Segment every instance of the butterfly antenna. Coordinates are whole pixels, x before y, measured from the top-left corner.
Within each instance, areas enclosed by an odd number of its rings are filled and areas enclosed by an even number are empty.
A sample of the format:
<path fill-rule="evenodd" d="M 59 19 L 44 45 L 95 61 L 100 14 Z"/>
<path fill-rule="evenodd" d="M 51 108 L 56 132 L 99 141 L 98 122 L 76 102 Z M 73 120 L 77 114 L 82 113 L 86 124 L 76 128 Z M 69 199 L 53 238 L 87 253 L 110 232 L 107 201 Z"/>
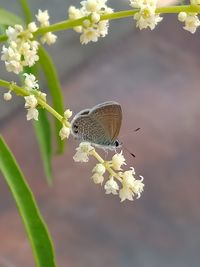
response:
<path fill-rule="evenodd" d="M 132 153 L 128 148 L 123 145 L 123 147 L 131 156 L 135 158 L 136 157 L 135 154 Z"/>
<path fill-rule="evenodd" d="M 123 145 L 123 147 L 131 156 L 135 158 L 136 157 L 134 153 L 131 152 L 128 148 Z M 135 129 L 134 132 L 136 132 L 140 130 L 142 128 L 139 127 Z M 121 144 L 122 144 L 122 143 L 121 142 Z"/>
<path fill-rule="evenodd" d="M 137 128 L 133 131 L 135 132 L 139 131 L 141 128 L 139 128 L 141 127 Z"/>

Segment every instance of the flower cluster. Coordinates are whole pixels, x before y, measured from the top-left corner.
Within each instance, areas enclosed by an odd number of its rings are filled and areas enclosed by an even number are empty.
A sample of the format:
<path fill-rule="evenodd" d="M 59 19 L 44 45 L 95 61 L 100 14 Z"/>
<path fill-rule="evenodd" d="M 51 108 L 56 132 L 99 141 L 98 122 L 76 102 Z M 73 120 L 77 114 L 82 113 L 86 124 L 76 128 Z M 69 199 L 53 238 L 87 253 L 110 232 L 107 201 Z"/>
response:
<path fill-rule="evenodd" d="M 23 73 L 25 78 L 24 81 L 24 88 L 31 93 L 30 94 L 30 95 L 24 97 L 25 101 L 25 107 L 27 110 L 27 120 L 32 120 L 30 119 L 38 120 L 38 117 L 39 113 L 37 109 L 38 101 L 35 95 L 40 95 L 45 101 L 46 99 L 46 94 L 38 91 L 39 86 L 37 81 L 34 75 L 32 74 Z M 34 93 L 36 94 L 31 94 Z"/>
<path fill-rule="evenodd" d="M 137 12 L 134 16 L 135 21 L 136 19 L 136 28 L 137 26 L 140 30 L 148 28 L 148 27 L 152 30 L 154 29 L 159 22 L 163 19 L 160 15 L 156 13 L 157 1 L 158 0 L 130 0 L 130 3 L 131 7 L 140 9 L 139 10 L 139 12 Z"/>
<path fill-rule="evenodd" d="M 9 26 L 7 30 L 6 29 L 6 34 L 8 38 L 8 48 L 4 45 L 2 49 L 2 53 L 1 60 L 5 61 L 5 65 L 8 72 L 14 72 L 16 75 L 23 71 L 23 68 L 27 66 L 32 67 L 39 59 L 38 53 L 38 49 L 39 43 L 33 38 L 35 33 L 38 29 L 35 22 L 30 22 L 25 30 L 22 26 L 17 24 L 13 27 Z M 37 19 L 40 24 L 40 27 L 49 26 L 49 16 L 47 10 L 43 12 L 39 10 L 36 16 Z M 49 45 L 55 43 L 57 36 L 49 32 L 41 36 L 41 42 Z"/>
<path fill-rule="evenodd" d="M 86 0 L 81 2 L 81 6 L 80 10 L 73 6 L 70 6 L 68 11 L 69 19 L 73 20 L 78 19 L 85 17 L 88 17 L 83 22 L 81 26 L 78 26 L 74 27 L 74 30 L 79 33 L 81 33 L 80 37 L 80 41 L 82 44 L 86 44 L 90 42 L 91 41 L 96 43 L 99 37 L 104 37 L 107 35 L 108 31 L 108 27 L 109 25 L 108 20 L 100 20 L 102 15 L 110 14 L 113 13 L 113 9 L 109 8 L 106 4 L 107 0 Z"/>
<path fill-rule="evenodd" d="M 25 31 L 21 25 L 16 25 L 13 27 L 9 26 L 7 30 L 6 29 L 6 34 L 8 38 L 8 47 L 3 46 L 1 60 L 5 61 L 5 65 L 8 72 L 13 72 L 16 74 L 18 74 L 23 71 L 23 67 L 25 66 L 29 66 L 30 67 L 34 65 L 36 61 L 38 61 L 39 58 L 37 54 L 38 48 L 38 42 L 34 40 L 32 40 L 33 36 L 33 33 L 38 29 L 33 21 L 32 23 L 28 24 L 28 26 L 26 30 Z"/>
<path fill-rule="evenodd" d="M 127 199 L 133 201 L 135 196 L 136 196 L 138 199 L 143 191 L 144 185 L 142 176 L 139 177 L 142 179 L 136 179 L 135 177 L 136 175 L 134 170 L 132 167 L 130 170 L 124 171 L 121 169 L 122 165 L 126 165 L 124 157 L 122 153 L 118 153 L 113 156 L 111 161 L 104 161 L 97 153 L 90 143 L 86 142 L 82 142 L 77 149 L 76 153 L 73 158 L 77 162 L 88 162 L 90 155 L 94 156 L 100 163 L 96 164 L 92 171 L 93 172 L 92 179 L 95 184 L 103 184 L 104 180 L 104 175 L 106 171 L 110 174 L 108 178 L 104 185 L 105 193 L 110 194 L 119 195 L 121 202 Z M 119 183 L 123 186 L 120 188 Z"/>
<path fill-rule="evenodd" d="M 64 117 L 64 122 L 62 127 L 59 133 L 59 135 L 62 141 L 63 140 L 66 138 L 69 138 L 71 128 L 69 123 L 69 125 L 66 125 L 66 122 L 68 122 L 68 120 L 72 115 L 72 111 L 68 109 L 64 112 L 64 114 L 63 119 Z"/>

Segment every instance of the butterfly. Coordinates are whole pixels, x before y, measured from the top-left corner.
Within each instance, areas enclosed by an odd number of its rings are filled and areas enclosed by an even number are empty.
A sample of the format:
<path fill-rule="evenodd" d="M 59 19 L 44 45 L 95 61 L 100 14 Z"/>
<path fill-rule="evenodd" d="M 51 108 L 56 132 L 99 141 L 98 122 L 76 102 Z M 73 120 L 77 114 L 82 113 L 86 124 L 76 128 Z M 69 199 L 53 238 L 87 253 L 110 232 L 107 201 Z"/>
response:
<path fill-rule="evenodd" d="M 108 101 L 110 102 L 105 102 L 97 105 L 90 109 L 85 109 L 81 111 L 75 115 L 71 122 L 72 128 L 72 133 L 76 139 L 89 142 L 99 147 L 111 149 L 111 150 L 121 146 L 120 142 L 117 139 L 121 127 L 122 119 L 122 111 L 121 107 L 119 103 L 112 101 Z"/>

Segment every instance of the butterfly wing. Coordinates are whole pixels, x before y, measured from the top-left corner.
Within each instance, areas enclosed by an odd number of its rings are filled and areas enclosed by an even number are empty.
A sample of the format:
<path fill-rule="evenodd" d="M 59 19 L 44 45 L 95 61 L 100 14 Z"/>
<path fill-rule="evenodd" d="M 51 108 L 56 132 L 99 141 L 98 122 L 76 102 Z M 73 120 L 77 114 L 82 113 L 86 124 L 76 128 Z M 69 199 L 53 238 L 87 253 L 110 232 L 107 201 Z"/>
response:
<path fill-rule="evenodd" d="M 72 132 L 75 137 L 76 138 L 83 141 L 83 140 L 86 141 L 97 144 L 104 145 L 109 145 L 110 143 L 110 141 L 105 133 L 105 131 L 103 127 L 98 123 L 97 123 L 95 119 L 91 118 L 90 116 L 84 115 L 78 115 L 77 117 L 73 119 L 72 124 Z"/>
<path fill-rule="evenodd" d="M 114 143 L 118 135 L 120 130 L 122 117 L 122 113 L 121 108 L 119 104 L 115 102 L 106 102 L 98 105 L 91 109 L 87 109 L 80 112 L 76 115 L 72 121 L 72 132 L 74 136 L 78 139 L 94 143 L 99 145 L 106 146 L 110 146 L 114 145 Z"/>
<path fill-rule="evenodd" d="M 122 121 L 122 111 L 121 107 L 119 103 L 112 101 L 108 101 L 110 102 L 105 102 L 94 107 L 90 112 L 90 117 L 94 119 L 95 121 L 99 123 L 104 130 L 108 140 L 113 144 L 115 140 L 116 140 L 120 130 Z"/>

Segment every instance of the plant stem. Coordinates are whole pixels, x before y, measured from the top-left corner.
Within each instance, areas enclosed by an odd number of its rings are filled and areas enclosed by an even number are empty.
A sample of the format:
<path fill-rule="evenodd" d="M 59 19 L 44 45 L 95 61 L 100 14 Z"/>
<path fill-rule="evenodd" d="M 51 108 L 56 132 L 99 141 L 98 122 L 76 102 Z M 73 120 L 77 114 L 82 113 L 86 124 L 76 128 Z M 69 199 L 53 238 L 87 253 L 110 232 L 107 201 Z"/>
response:
<path fill-rule="evenodd" d="M 82 25 L 83 21 L 86 19 L 90 19 L 90 15 L 76 20 L 67 20 L 63 21 L 44 27 L 39 28 L 34 34 L 34 36 L 40 35 L 49 32 L 53 32 L 70 29 L 74 27 Z M 170 14 L 182 12 L 191 13 L 200 13 L 200 5 L 181 5 L 179 6 L 174 6 L 160 7 L 156 9 L 156 13 L 160 13 L 164 14 L 168 13 Z M 100 19 L 101 20 L 112 20 L 125 18 L 132 17 L 137 11 L 138 13 L 138 9 L 130 9 L 132 10 L 127 10 L 116 12 L 115 12 L 111 14 L 102 15 Z M 6 41 L 8 36 L 4 35 L 0 35 L 0 42 Z M 28 18 L 28 13 L 27 14 L 27 21 L 31 20 L 30 19 L 30 15 Z M 24 0 L 20 0 L 22 3 L 27 2 Z"/>
<path fill-rule="evenodd" d="M 30 23 L 32 20 L 32 15 L 31 10 L 26 0 L 20 0 L 21 7 L 25 17 L 26 24 Z"/>
<path fill-rule="evenodd" d="M 86 19 L 90 19 L 90 16 L 86 17 L 85 17 L 75 20 L 68 20 L 59 22 L 46 27 L 42 27 L 38 29 L 35 35 L 38 35 L 46 33 L 50 31 L 52 32 L 70 29 L 71 28 L 82 25 L 83 21 Z M 156 13 L 170 13 L 189 12 L 200 13 L 200 5 L 182 5 L 180 6 L 173 6 L 161 7 L 156 9 Z M 102 15 L 100 20 L 109 20 L 120 19 L 128 17 L 132 17 L 137 11 L 138 13 L 138 9 L 134 9 L 130 10 L 127 10 L 123 11 L 115 12 L 111 14 Z"/>
<path fill-rule="evenodd" d="M 50 113 L 62 123 L 65 124 L 66 127 L 70 127 L 72 125 L 69 122 L 64 119 L 62 115 L 61 115 L 46 102 L 36 95 L 37 100 L 39 105 L 43 108 L 47 110 Z M 33 94 L 33 93 L 29 91 L 22 87 L 18 86 L 15 84 L 11 82 L 10 82 L 0 79 L 0 86 L 4 87 L 15 92 L 17 94 L 15 95 L 27 96 Z"/>

